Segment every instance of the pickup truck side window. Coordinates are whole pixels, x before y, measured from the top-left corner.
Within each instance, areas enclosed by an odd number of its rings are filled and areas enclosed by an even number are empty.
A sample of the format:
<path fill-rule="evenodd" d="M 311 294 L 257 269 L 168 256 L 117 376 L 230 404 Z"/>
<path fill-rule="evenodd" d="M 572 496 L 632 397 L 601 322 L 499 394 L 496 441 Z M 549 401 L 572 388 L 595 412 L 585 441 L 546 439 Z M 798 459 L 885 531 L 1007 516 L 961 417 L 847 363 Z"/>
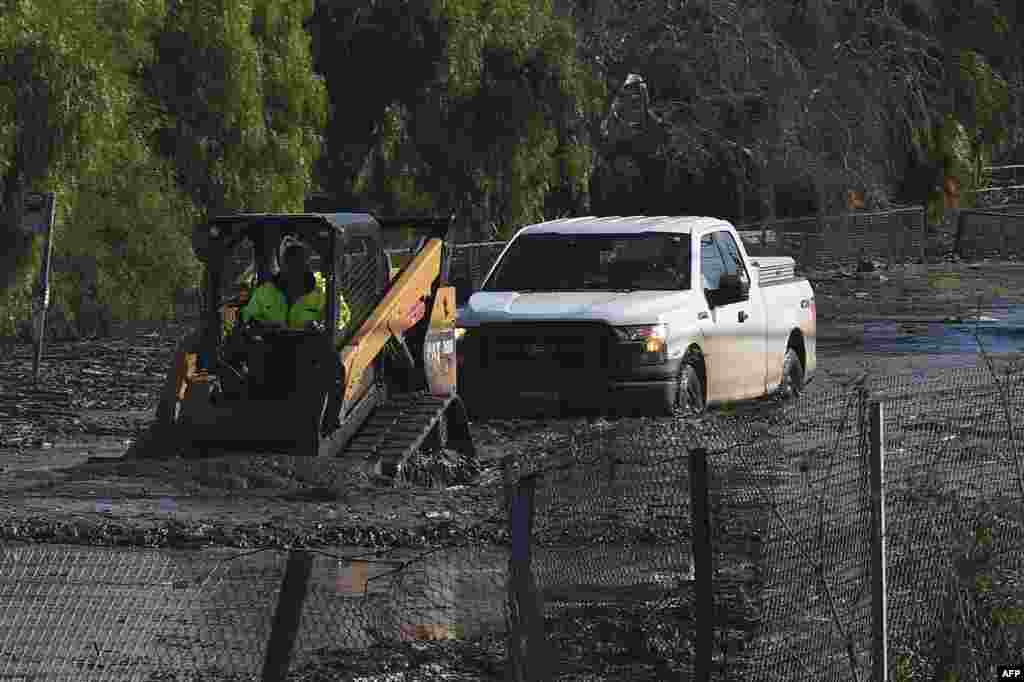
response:
<path fill-rule="evenodd" d="M 749 284 L 749 277 L 739 249 L 731 233 L 723 230 L 715 233 L 715 240 L 721 249 L 725 264 L 725 272 L 731 275 L 736 275 L 742 283 Z"/>
<path fill-rule="evenodd" d="M 707 234 L 701 237 L 701 272 L 703 281 L 702 286 L 706 292 L 714 292 L 719 289 L 721 276 L 725 269 L 725 265 L 720 251 L 716 245 L 712 235 Z"/>

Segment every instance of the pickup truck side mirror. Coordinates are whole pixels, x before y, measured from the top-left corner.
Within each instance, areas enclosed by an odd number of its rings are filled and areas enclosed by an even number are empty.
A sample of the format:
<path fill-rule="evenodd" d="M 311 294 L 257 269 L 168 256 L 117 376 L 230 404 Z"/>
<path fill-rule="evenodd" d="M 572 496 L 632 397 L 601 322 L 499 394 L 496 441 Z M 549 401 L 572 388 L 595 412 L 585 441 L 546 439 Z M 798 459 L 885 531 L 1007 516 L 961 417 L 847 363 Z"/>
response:
<path fill-rule="evenodd" d="M 708 301 L 714 305 L 721 305 L 738 302 L 746 299 L 749 293 L 749 283 L 741 279 L 738 275 L 730 274 L 722 274 L 721 276 L 718 290 L 713 292 Z"/>

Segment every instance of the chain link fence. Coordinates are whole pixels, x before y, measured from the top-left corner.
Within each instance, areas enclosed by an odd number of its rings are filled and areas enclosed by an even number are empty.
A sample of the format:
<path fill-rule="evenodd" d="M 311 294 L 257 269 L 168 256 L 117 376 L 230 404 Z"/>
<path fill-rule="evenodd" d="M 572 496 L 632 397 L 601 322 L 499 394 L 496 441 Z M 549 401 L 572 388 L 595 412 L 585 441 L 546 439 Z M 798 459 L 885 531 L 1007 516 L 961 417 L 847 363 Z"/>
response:
<path fill-rule="evenodd" d="M 162 680 L 259 679 L 272 639 L 289 552 L 282 550 L 237 551 L 233 550 L 141 550 L 59 545 L 18 544 L 5 546 L 0 561 L 0 675 L 3 679 L 92 680 Z M 294 673 L 317 669 L 324 654 L 349 655 L 355 663 L 373 647 L 434 640 L 480 641 L 503 633 L 507 552 L 501 547 L 451 547 L 415 554 L 394 551 L 343 555 L 310 549 L 312 567 L 299 608 L 301 616 L 289 668 Z M 430 674 L 430 655 L 425 655 L 418 679 L 448 679 Z M 499 655 L 491 667 L 501 668 Z"/>
<path fill-rule="evenodd" d="M 764 399 L 699 418 L 559 421 L 531 454 L 507 459 L 506 476 L 510 501 L 525 481 L 533 481 L 527 562 L 542 623 L 541 653 L 530 657 L 556 663 L 543 679 L 692 679 L 701 629 L 712 628 L 710 679 L 795 680 L 869 680 L 876 656 L 873 649 L 871 539 L 868 408 L 874 399 L 883 403 L 889 668 L 893 680 L 931 679 L 941 670 L 959 669 L 962 679 L 984 679 L 1024 648 L 1024 484 L 1020 425 L 1024 410 L 1024 372 L 993 379 L 984 369 L 870 377 L 787 404 Z M 521 642 L 523 600 L 514 601 L 518 617 L 510 619 L 507 594 L 523 588 L 509 579 L 523 563 L 519 519 L 509 504 L 512 546 L 460 543 L 421 551 L 306 550 L 312 558 L 303 598 L 281 599 L 289 553 L 285 550 L 161 550 L 8 543 L 0 555 L 0 676 L 10 679 L 164 680 L 255 679 L 265 663 L 282 607 L 296 605 L 299 621 L 289 668 L 294 679 L 311 679 L 326 666 L 366 677 L 401 669 L 405 679 L 502 679 L 509 643 Z M 697 584 L 694 569 L 691 452 L 706 451 L 713 583 Z M 700 594 L 713 594 L 711 622 L 699 616 Z"/>
<path fill-rule="evenodd" d="M 863 258 L 884 260 L 892 264 L 934 260 L 954 247 L 955 234 L 928 227 L 923 207 L 912 207 L 881 212 L 856 213 L 820 218 L 816 216 L 736 226 L 751 256 L 792 256 L 801 267 L 818 269 L 855 265 Z M 463 291 L 476 291 L 507 242 L 496 241 L 470 244 L 455 244 L 453 254 L 451 279 L 459 289 L 460 302 L 469 296 Z"/>
<path fill-rule="evenodd" d="M 826 268 L 854 265 L 863 258 L 883 260 L 891 264 L 910 262 L 923 262 L 936 256 L 939 249 L 939 234 L 929 233 L 924 207 L 910 207 L 888 211 L 851 213 L 820 218 L 815 216 L 747 225 L 738 228 L 744 238 L 751 255 L 780 256 L 792 256 L 803 268 Z"/>
<path fill-rule="evenodd" d="M 737 227 L 751 256 L 792 256 L 803 270 L 856 266 L 861 259 L 885 260 L 889 265 L 913 262 L 933 262 L 952 252 L 963 258 L 990 257 L 1018 258 L 1024 255 L 1024 203 L 1008 203 L 1005 188 L 1000 188 L 1002 202 L 992 207 L 957 211 L 955 219 L 942 226 L 928 225 L 924 207 L 911 207 L 887 211 L 851 213 L 820 218 L 816 216 L 743 225 Z M 458 302 L 461 306 L 480 286 L 507 242 L 506 241 L 453 244 L 449 279 L 456 288 Z M 197 291 L 183 292 L 175 303 L 179 317 L 198 314 L 199 302 Z M 403 265 L 410 256 L 409 249 L 388 249 L 394 264 Z M 343 283 L 343 292 L 352 287 Z M 979 196 L 979 205 L 986 205 Z"/>
<path fill-rule="evenodd" d="M 932 374 L 873 377 L 789 405 L 763 401 L 703 418 L 658 422 L 622 420 L 565 434 L 559 453 L 516 461 L 513 481 L 529 481 L 533 491 L 529 562 L 545 633 L 542 652 L 530 648 L 522 655 L 530 661 L 546 655 L 557 664 L 541 673 L 544 679 L 671 679 L 693 679 L 699 629 L 714 627 L 709 679 L 800 680 L 871 680 L 874 659 L 872 605 L 881 595 L 872 587 L 869 405 L 876 400 L 883 405 L 889 656 L 890 680 L 932 679 L 938 669 L 959 671 L 960 679 L 985 679 L 1024 648 L 1024 500 L 1021 437 L 1010 429 L 1024 417 L 1024 373 L 993 380 L 983 368 Z M 688 457 L 697 447 L 707 451 L 713 585 L 694 582 Z M 696 594 L 713 590 L 713 617 L 710 623 L 696 618 Z"/>
<path fill-rule="evenodd" d="M 1024 204 L 1008 204 L 986 209 L 960 210 L 957 217 L 956 252 L 962 257 L 972 259 L 992 257 L 996 258 L 1019 259 L 1024 256 Z"/>

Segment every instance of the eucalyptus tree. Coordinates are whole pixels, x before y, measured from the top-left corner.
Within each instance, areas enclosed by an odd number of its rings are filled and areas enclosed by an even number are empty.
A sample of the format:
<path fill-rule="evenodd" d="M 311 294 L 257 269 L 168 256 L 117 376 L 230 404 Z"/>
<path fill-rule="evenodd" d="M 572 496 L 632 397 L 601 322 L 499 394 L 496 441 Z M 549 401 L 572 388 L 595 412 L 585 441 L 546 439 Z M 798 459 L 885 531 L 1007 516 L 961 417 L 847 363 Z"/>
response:
<path fill-rule="evenodd" d="M 489 223 L 500 231 L 533 219 L 572 211 L 585 206 L 590 160 L 582 123 L 594 97 L 589 76 L 576 59 L 576 33 L 570 21 L 556 13 L 550 2 L 455 0 L 413 3 L 396 0 L 346 2 L 320 1 L 311 23 L 318 68 L 325 76 L 332 106 L 327 132 L 327 152 L 320 167 L 321 182 L 343 201 L 414 210 L 454 211 L 477 225 Z"/>

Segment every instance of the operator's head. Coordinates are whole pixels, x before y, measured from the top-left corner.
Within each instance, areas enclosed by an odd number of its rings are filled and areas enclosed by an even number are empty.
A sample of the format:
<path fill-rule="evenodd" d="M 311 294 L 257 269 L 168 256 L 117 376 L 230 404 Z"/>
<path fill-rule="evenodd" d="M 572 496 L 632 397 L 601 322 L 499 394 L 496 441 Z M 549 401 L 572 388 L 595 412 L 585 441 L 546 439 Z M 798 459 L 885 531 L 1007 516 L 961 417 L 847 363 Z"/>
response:
<path fill-rule="evenodd" d="M 301 244 L 293 242 L 287 246 L 282 257 L 282 273 L 286 276 L 297 276 L 305 274 L 309 272 L 309 255 L 305 246 Z"/>

